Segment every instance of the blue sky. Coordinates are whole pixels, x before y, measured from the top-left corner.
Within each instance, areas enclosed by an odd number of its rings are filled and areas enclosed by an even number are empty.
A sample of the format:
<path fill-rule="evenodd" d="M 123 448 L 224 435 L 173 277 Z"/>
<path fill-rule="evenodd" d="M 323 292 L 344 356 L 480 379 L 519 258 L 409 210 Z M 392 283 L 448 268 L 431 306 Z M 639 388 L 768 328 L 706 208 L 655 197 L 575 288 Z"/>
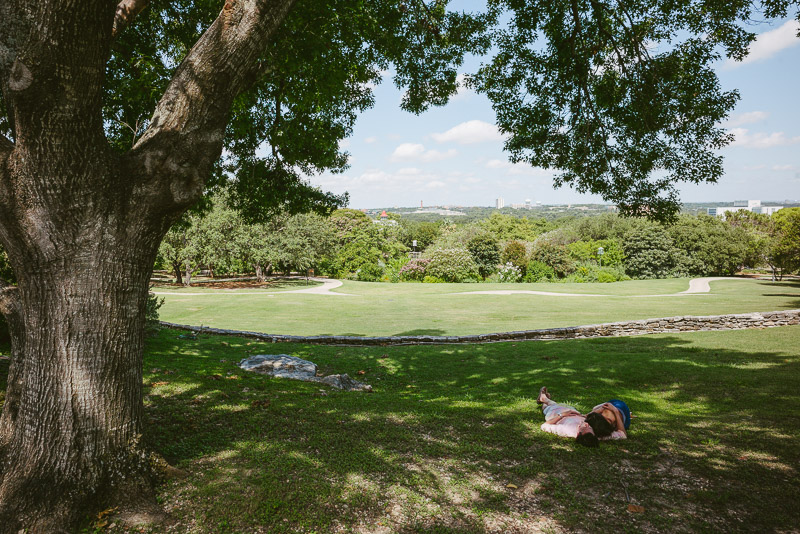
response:
<path fill-rule="evenodd" d="M 502 149 L 502 140 L 494 126 L 494 115 L 487 98 L 463 90 L 445 107 L 433 109 L 417 117 L 399 109 L 401 94 L 386 77 L 375 91 L 376 105 L 360 117 L 353 134 L 343 145 L 351 155 L 351 168 L 343 174 L 311 177 L 312 183 L 334 193 L 349 192 L 352 208 L 405 206 L 434 205 L 493 206 L 496 197 L 503 197 L 507 205 L 529 199 L 547 204 L 602 202 L 598 196 L 580 194 L 568 188 L 553 189 L 551 171 L 508 163 L 508 156 Z M 731 201 L 735 199 L 800 200 L 800 40 L 796 37 L 798 25 L 793 19 L 752 27 L 759 35 L 745 62 L 720 61 L 716 67 L 724 89 L 738 89 L 742 97 L 725 127 L 736 135 L 736 141 L 721 151 L 725 158 L 725 174 L 717 184 L 680 185 L 681 197 L 684 202 Z"/>

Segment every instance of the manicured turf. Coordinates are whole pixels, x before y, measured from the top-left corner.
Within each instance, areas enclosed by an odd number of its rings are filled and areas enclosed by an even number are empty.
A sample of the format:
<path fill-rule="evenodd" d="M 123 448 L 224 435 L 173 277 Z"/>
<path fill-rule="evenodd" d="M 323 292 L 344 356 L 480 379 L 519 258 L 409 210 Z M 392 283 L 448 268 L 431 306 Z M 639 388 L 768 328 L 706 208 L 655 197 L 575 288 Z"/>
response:
<path fill-rule="evenodd" d="M 164 484 L 158 499 L 172 515 L 172 522 L 152 529 L 154 533 L 335 532 L 610 532 L 790 532 L 796 527 L 800 460 L 799 326 L 770 329 L 602 339 L 456 346 L 352 348 L 259 343 L 240 338 L 201 336 L 193 340 L 167 328 L 149 342 L 145 362 L 146 441 L 189 477 Z M 634 414 L 629 440 L 587 449 L 539 430 L 541 418 L 534 399 L 540 385 L 547 385 L 555 397 L 585 410 L 614 396 L 627 400 Z M 264 377 L 240 371 L 235 363 L 250 353 L 289 353 L 315 361 L 325 373 L 347 373 L 374 385 L 374 393 L 346 393 L 306 383 Z M 0 382 L 5 380 L 8 363 L 0 360 Z M 643 512 L 628 512 L 628 504 L 643 506 Z"/>
<path fill-rule="evenodd" d="M 635 295 L 661 295 L 677 293 L 688 289 L 689 279 L 672 279 L 619 282 L 612 284 L 397 284 L 346 281 L 336 292 L 351 294 L 346 296 L 298 294 L 252 295 L 191 288 L 202 295 L 168 295 L 160 314 L 163 320 L 178 323 L 291 335 L 461 335 L 532 329 L 681 315 L 705 315 L 800 308 L 800 282 L 772 282 L 747 279 L 711 282 L 711 294 L 634 298 Z M 510 289 L 609 295 L 605 297 L 568 297 L 519 294 L 511 295 L 468 295 L 460 292 Z"/>

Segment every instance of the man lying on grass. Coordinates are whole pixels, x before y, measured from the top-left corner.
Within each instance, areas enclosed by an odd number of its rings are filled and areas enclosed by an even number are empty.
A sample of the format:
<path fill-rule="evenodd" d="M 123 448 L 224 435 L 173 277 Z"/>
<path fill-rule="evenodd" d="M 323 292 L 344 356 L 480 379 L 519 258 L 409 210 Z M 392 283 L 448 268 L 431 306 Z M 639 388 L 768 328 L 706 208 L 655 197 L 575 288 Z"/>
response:
<path fill-rule="evenodd" d="M 541 425 L 542 430 L 559 436 L 575 438 L 579 444 L 594 447 L 598 445 L 598 439 L 626 439 L 627 435 L 626 431 L 630 425 L 630 412 L 626 404 L 622 401 L 615 399 L 594 407 L 590 413 L 585 416 L 572 407 L 564 404 L 557 403 L 551 399 L 546 387 L 542 387 L 536 403 L 543 405 L 543 412 L 546 422 Z"/>

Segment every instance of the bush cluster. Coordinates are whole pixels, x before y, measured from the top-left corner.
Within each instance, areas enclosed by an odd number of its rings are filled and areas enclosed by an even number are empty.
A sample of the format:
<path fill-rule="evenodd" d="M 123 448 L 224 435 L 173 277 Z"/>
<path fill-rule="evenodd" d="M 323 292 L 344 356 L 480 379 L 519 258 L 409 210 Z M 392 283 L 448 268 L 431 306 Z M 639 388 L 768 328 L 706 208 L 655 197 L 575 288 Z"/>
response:
<path fill-rule="evenodd" d="M 457 283 L 478 281 L 480 277 L 478 266 L 466 248 L 444 248 L 440 249 L 435 249 L 425 254 L 430 261 L 426 268 L 426 275 L 440 279 L 446 282 L 452 282 Z"/>
<path fill-rule="evenodd" d="M 495 213 L 483 220 L 464 224 L 457 221 L 418 222 L 392 214 L 378 221 L 357 210 L 342 209 L 327 217 L 284 214 L 268 224 L 247 226 L 223 200 L 203 218 L 191 217 L 189 222 L 170 231 L 160 253 L 160 266 L 174 271 L 176 278 L 201 268 L 217 274 L 288 272 L 314 268 L 318 274 L 364 281 L 404 282 L 443 281 L 608 282 L 634 278 L 660 278 L 682 276 L 730 275 L 745 267 L 768 266 L 777 277 L 800 267 L 799 245 L 800 208 L 783 209 L 771 217 L 752 213 L 731 215 L 725 220 L 704 216 L 683 215 L 671 224 L 660 224 L 637 218 L 622 218 L 613 214 L 549 221 Z M 411 247 L 425 259 L 408 261 Z M 0 251 L 0 276 L 5 265 Z"/>

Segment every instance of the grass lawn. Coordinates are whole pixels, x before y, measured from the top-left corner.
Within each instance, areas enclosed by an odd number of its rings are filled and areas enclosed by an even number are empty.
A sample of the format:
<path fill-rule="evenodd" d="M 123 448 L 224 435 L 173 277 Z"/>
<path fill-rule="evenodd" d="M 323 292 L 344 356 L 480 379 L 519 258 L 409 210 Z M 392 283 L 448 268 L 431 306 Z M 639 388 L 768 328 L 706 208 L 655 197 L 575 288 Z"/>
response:
<path fill-rule="evenodd" d="M 350 296 L 299 294 L 254 294 L 250 291 L 228 292 L 199 288 L 190 288 L 191 295 L 167 295 L 160 314 L 163 320 L 178 323 L 291 335 L 459 335 L 532 329 L 681 315 L 705 315 L 800 308 L 800 283 L 788 281 L 774 283 L 749 279 L 712 281 L 710 293 L 678 296 L 636 297 L 640 295 L 670 295 L 688 289 L 688 279 L 642 280 L 603 284 L 398 284 L 345 281 L 343 286 L 335 290 Z M 520 294 L 508 295 L 468 295 L 461 292 L 511 289 L 607 295 L 603 297 L 575 297 Z"/>
<path fill-rule="evenodd" d="M 145 359 L 147 441 L 171 463 L 188 471 L 188 477 L 163 484 L 158 495 L 174 522 L 153 529 L 157 533 L 406 532 L 470 533 L 589 532 L 792 532 L 796 529 L 800 496 L 800 391 L 799 326 L 770 329 L 600 339 L 459 346 L 355 348 L 256 343 L 241 338 L 201 336 L 196 340 L 181 339 L 178 332 L 165 329 L 149 343 Z M 629 439 L 589 449 L 538 430 L 542 419 L 534 399 L 540 385 L 547 385 L 555 397 L 584 410 L 613 396 L 627 400 L 634 415 Z M 264 377 L 240 371 L 235 363 L 250 353 L 290 353 L 314 361 L 327 373 L 348 373 L 374 385 L 374 393 L 347 393 L 299 382 Z M 5 379 L 8 363 L 0 360 L 0 381 Z M 628 512 L 629 503 L 644 507 L 643 513 Z"/>

